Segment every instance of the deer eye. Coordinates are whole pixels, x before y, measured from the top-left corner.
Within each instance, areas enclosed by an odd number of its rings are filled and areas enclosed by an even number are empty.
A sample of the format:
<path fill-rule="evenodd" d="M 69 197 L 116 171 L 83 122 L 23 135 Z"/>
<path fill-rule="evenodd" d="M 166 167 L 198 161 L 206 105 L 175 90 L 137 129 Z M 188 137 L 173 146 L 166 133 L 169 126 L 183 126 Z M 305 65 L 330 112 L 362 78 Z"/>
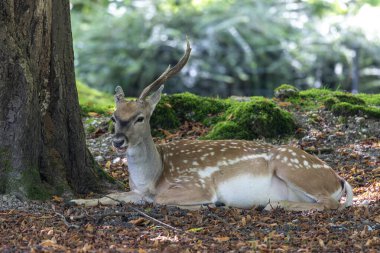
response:
<path fill-rule="evenodd" d="M 140 123 L 144 121 L 144 117 L 142 116 L 140 116 L 140 118 L 139 116 L 135 122 L 135 124 L 138 123 Z"/>

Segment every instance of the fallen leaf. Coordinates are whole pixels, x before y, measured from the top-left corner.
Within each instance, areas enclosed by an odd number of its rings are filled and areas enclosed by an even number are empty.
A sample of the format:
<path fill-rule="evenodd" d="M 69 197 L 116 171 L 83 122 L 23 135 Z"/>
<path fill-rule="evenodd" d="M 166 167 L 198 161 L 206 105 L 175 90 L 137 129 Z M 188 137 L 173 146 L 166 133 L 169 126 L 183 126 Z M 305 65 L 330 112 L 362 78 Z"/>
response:
<path fill-rule="evenodd" d="M 137 219 L 131 220 L 128 222 L 137 226 L 142 225 L 146 220 L 143 218 L 139 218 Z"/>
<path fill-rule="evenodd" d="M 94 112 L 88 112 L 88 115 L 92 117 L 97 117 L 100 115 L 98 113 Z"/>
<path fill-rule="evenodd" d="M 213 239 L 219 242 L 225 242 L 230 240 L 230 237 L 214 237 Z"/>

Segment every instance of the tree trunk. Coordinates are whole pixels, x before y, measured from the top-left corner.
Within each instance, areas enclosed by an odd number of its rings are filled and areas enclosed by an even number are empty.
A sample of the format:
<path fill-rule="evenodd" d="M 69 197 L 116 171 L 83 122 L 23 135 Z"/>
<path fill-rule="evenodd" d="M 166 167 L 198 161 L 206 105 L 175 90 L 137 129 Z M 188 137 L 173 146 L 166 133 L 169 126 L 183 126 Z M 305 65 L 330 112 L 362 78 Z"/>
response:
<path fill-rule="evenodd" d="M 28 198 L 37 199 L 45 198 L 52 194 L 61 194 L 74 192 L 81 193 L 97 190 L 105 182 L 100 169 L 98 168 L 86 146 L 84 129 L 81 120 L 74 73 L 69 0 L 0 0 L 0 193 L 9 193 Z"/>

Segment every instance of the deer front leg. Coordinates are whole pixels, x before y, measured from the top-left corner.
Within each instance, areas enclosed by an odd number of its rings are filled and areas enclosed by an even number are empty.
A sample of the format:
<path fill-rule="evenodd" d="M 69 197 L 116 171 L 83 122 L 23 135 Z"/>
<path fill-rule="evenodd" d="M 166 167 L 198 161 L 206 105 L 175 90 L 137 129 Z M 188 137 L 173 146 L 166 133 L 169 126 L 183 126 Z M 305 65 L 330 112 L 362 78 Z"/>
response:
<path fill-rule="evenodd" d="M 105 196 L 101 198 L 89 199 L 75 199 L 70 201 L 70 203 L 78 205 L 83 205 L 87 207 L 95 206 L 100 205 L 116 205 L 120 203 L 127 203 L 142 204 L 146 202 L 152 202 L 148 200 L 147 200 L 141 195 L 136 192 L 131 191 L 129 192 L 122 192 L 112 193 Z"/>

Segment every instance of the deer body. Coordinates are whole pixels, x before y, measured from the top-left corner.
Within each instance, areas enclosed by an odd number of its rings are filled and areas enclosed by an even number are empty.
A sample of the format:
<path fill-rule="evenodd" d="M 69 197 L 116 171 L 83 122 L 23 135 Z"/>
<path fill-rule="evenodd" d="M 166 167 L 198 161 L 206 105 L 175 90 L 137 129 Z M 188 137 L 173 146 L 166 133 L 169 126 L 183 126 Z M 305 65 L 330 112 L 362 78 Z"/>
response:
<path fill-rule="evenodd" d="M 115 96 L 116 108 L 113 117 L 115 124 L 115 134 L 113 138 L 113 145 L 121 152 L 125 153 L 128 160 L 129 177 L 131 192 L 113 193 L 99 199 L 78 199 L 71 202 L 90 206 L 101 204 L 116 204 L 120 201 L 136 203 L 150 202 L 168 205 L 174 205 L 187 208 L 197 208 L 203 205 L 223 205 L 241 208 L 250 208 L 254 206 L 263 206 L 269 209 L 280 207 L 291 210 L 332 209 L 351 205 L 353 196 L 351 186 L 334 172 L 328 165 L 316 157 L 296 148 L 284 146 L 279 147 L 251 141 L 228 140 L 212 141 L 184 140 L 156 146 L 152 139 L 149 122 L 151 116 L 159 100 L 163 88 L 162 83 L 177 72 L 186 64 L 191 50 L 188 42 L 186 53 L 177 65 L 172 68 L 168 68 L 161 76 L 144 90 L 137 101 L 126 102 L 121 88 L 117 87 Z M 346 202 L 341 206 L 340 200 L 345 194 Z"/>

